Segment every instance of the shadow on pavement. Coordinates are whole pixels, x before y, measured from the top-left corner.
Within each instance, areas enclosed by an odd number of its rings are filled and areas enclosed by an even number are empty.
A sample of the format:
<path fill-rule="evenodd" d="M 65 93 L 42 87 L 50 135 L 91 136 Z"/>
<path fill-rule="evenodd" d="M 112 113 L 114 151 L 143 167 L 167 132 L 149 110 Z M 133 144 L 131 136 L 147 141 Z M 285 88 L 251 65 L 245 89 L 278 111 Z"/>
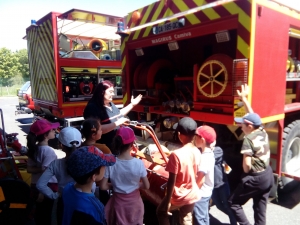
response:
<path fill-rule="evenodd" d="M 273 203 L 286 208 L 291 209 L 298 205 L 300 202 L 300 181 L 299 184 L 292 190 L 288 192 L 279 192 L 278 195 L 278 201 L 275 199 L 271 201 Z"/>
<path fill-rule="evenodd" d="M 32 124 L 33 118 L 18 118 L 15 120 L 22 124 Z"/>
<path fill-rule="evenodd" d="M 216 218 L 210 214 L 210 225 L 231 225 L 227 223 L 223 223 L 221 222 Z"/>
<path fill-rule="evenodd" d="M 17 125 L 20 127 L 21 131 L 24 131 L 22 132 L 26 133 L 25 137 L 29 132 L 31 124 L 26 125 L 28 124 L 25 125 Z"/>

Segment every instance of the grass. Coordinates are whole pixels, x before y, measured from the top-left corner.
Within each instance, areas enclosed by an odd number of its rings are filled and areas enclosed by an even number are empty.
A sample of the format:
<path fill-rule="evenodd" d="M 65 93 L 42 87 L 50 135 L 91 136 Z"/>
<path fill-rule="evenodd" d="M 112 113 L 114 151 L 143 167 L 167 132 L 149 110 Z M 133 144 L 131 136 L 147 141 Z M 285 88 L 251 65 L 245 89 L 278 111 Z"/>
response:
<path fill-rule="evenodd" d="M 4 86 L 0 86 L 0 96 L 3 97 L 13 96 L 17 96 L 17 93 L 20 88 L 23 85 L 15 85 L 13 86 L 8 87 Z"/>

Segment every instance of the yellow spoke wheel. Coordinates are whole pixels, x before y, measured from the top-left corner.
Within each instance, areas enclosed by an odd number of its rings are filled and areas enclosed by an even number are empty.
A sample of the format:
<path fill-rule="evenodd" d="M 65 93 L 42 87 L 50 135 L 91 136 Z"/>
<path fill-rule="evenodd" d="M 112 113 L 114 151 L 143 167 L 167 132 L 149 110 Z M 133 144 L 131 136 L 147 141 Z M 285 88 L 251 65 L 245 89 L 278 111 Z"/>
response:
<path fill-rule="evenodd" d="M 198 89 L 203 95 L 207 97 L 212 98 L 219 96 L 225 89 L 227 85 L 228 79 L 228 72 L 224 64 L 221 62 L 217 60 L 208 60 L 203 64 L 199 70 L 197 77 L 197 83 Z"/>

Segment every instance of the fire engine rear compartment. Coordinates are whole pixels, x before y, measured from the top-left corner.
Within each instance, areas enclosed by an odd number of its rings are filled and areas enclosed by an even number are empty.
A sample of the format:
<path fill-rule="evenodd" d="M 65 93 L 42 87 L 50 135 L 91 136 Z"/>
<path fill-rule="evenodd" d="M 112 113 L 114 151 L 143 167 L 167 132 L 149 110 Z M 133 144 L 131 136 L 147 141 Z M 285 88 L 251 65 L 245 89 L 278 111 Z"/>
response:
<path fill-rule="evenodd" d="M 237 58 L 237 29 L 235 28 L 237 24 L 237 17 L 233 16 L 223 20 L 218 20 L 214 23 L 210 22 L 195 26 L 189 29 L 176 30 L 167 34 L 158 35 L 144 40 L 128 42 L 127 62 L 128 66 L 126 72 L 130 78 L 129 86 L 126 90 L 133 90 L 133 94 L 142 93 L 144 96 L 142 103 L 134 109 L 138 112 L 146 112 L 140 105 L 146 105 L 151 112 L 164 113 L 181 113 L 183 116 L 194 113 L 202 113 L 202 116 L 207 116 L 207 113 L 218 116 L 213 116 L 208 119 L 211 122 L 219 122 L 223 124 L 232 124 L 233 118 L 236 90 L 236 86 L 232 83 L 240 84 L 246 82 L 245 74 L 242 70 L 242 76 L 235 80 L 238 76 L 233 76 L 233 60 Z M 190 107 L 189 111 L 179 107 L 170 107 L 171 100 L 184 103 L 186 107 Z M 216 38 L 218 33 L 224 33 L 229 39 L 222 42 Z M 159 43 L 154 42 L 163 38 L 174 37 L 175 40 Z M 201 73 L 199 71 L 200 67 L 207 62 Z M 210 73 L 214 73 L 215 79 L 211 80 Z M 222 63 L 222 65 L 215 63 L 215 60 Z M 183 38 L 175 39 L 182 34 Z M 141 55 L 138 51 L 143 51 Z"/>
<path fill-rule="evenodd" d="M 117 105 L 122 106 L 121 79 L 121 70 L 120 37 L 115 33 L 117 28 L 117 22 L 122 18 L 114 16 L 74 9 L 62 13 L 51 12 L 39 20 L 33 22 L 31 26 L 27 28 L 26 36 L 28 43 L 28 49 L 32 86 L 32 94 L 35 105 L 36 112 L 42 112 L 42 115 L 52 119 L 55 117 L 60 119 L 63 124 L 65 118 L 82 117 L 84 107 L 92 96 L 97 85 L 102 80 L 110 80 L 116 84 L 116 93 L 114 101 Z"/>
<path fill-rule="evenodd" d="M 239 149 L 238 143 L 243 137 L 241 130 L 233 125 L 233 116 L 243 116 L 236 94 L 236 86 L 246 82 L 252 87 L 250 101 L 255 111 L 261 115 L 270 138 L 271 152 L 271 165 L 274 172 L 280 176 L 283 170 L 285 176 L 299 179 L 299 171 L 295 166 L 299 161 L 299 143 L 296 141 L 300 135 L 293 131 L 298 129 L 299 90 L 298 71 L 293 71 L 291 75 L 287 67 L 288 49 L 292 50 L 291 58 L 299 58 L 299 39 L 289 36 L 291 28 L 299 30 L 299 21 L 285 12 L 280 7 L 269 7 L 267 2 L 262 6 L 255 2 L 251 2 L 256 5 L 251 8 L 251 23 L 241 26 L 239 16 L 230 16 L 201 23 L 159 34 L 154 35 L 150 32 L 147 36 L 142 28 L 139 34 L 130 34 L 129 39 L 126 43 L 125 53 L 126 59 L 125 75 L 129 77 L 126 83 L 126 93 L 131 94 L 143 93 L 145 97 L 140 105 L 135 107 L 136 114 L 132 117 L 148 121 L 154 121 L 161 117 L 162 122 L 169 121 L 160 126 L 161 133 L 169 129 L 175 117 L 191 116 L 201 124 L 206 123 L 218 128 L 220 138 L 231 143 L 224 148 L 238 155 Z M 224 90 L 218 95 L 217 85 L 212 93 L 210 89 L 202 88 L 202 92 L 198 89 L 206 84 L 206 80 L 202 81 L 197 84 L 201 67 L 206 64 L 207 59 L 214 60 L 217 54 L 217 60 L 227 65 L 225 56 L 232 58 L 231 66 L 225 66 L 229 71 L 228 81 Z M 215 34 L 224 30 L 229 32 L 230 40 L 224 43 L 217 43 Z M 189 113 L 185 112 L 181 106 L 183 102 L 192 103 Z M 182 39 L 174 40 L 175 35 L 190 33 Z M 224 82 L 224 76 L 220 75 L 216 78 L 217 83 Z M 232 74 L 238 69 L 244 69 L 240 74 Z M 287 178 L 283 177 L 283 184 L 288 185 Z M 208 72 L 204 70 L 205 75 L 210 72 L 210 64 L 208 62 Z M 235 75 L 240 75 L 241 79 L 235 80 Z M 243 3 L 248 4 L 242 1 L 237 1 L 240 7 Z M 220 70 L 218 66 L 214 74 L 218 74 Z M 236 140 L 225 138 L 230 136 Z M 288 77 L 296 76 L 295 80 Z M 159 137 L 166 138 L 166 134 Z M 285 166 L 290 162 L 291 166 Z M 218 12 L 217 7 L 213 8 Z M 223 85 L 219 85 L 220 90 Z"/>

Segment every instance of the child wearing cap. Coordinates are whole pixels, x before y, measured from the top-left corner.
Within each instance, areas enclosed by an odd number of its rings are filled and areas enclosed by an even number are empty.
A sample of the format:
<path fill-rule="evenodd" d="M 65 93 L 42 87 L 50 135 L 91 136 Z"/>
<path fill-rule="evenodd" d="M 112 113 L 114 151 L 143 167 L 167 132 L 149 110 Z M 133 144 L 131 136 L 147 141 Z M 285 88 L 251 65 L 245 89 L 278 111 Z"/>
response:
<path fill-rule="evenodd" d="M 100 201 L 91 191 L 94 182 L 100 181 L 104 175 L 106 166 L 111 166 L 115 164 L 116 158 L 110 154 L 104 154 L 97 148 L 93 146 L 82 146 L 72 153 L 67 160 L 67 170 L 70 175 L 75 181 L 75 183 L 69 183 L 64 188 L 62 196 L 64 204 L 63 225 L 82 224 L 95 224 L 104 225 L 105 221 L 104 206 Z"/>
<path fill-rule="evenodd" d="M 197 178 L 198 168 L 201 158 L 201 154 L 198 148 L 193 143 L 195 132 L 197 128 L 197 124 L 191 117 L 183 117 L 174 127 L 178 133 L 178 137 L 184 146 L 174 151 L 170 154 L 165 170 L 169 172 L 169 178 L 167 184 L 167 188 L 166 195 L 160 204 L 157 208 L 156 212 L 158 219 L 160 225 L 169 225 L 169 212 L 177 210 L 179 211 L 179 224 L 192 225 L 193 223 L 192 218 L 192 214 L 195 202 L 197 202 L 200 198 L 199 189 L 196 180 Z"/>
<path fill-rule="evenodd" d="M 97 141 L 101 139 L 102 133 L 102 127 L 100 123 L 100 120 L 95 118 L 89 118 L 84 121 L 82 125 L 81 130 L 82 135 L 85 139 L 85 140 L 82 144 L 82 146 L 90 146 L 92 145 L 96 147 L 101 151 L 106 154 L 110 154 L 111 153 L 110 149 L 105 145 L 107 144 L 97 143 Z M 99 199 L 105 206 L 108 201 L 110 197 L 110 195 L 108 191 L 104 191 L 100 189 L 99 190 Z"/>
<path fill-rule="evenodd" d="M 216 141 L 216 133 L 214 129 L 209 126 L 205 125 L 197 128 L 194 142 L 197 147 L 201 150 L 201 162 L 199 166 L 198 180 L 199 190 L 201 197 L 199 201 L 195 203 L 194 211 L 194 225 L 209 225 L 209 201 L 211 197 L 214 186 L 214 170 L 215 160 L 214 156 L 213 151 Z"/>
<path fill-rule="evenodd" d="M 51 162 L 49 166 L 44 172 L 37 182 L 37 189 L 43 194 L 50 199 L 57 199 L 61 194 L 65 185 L 70 182 L 74 181 L 72 177 L 67 173 L 66 161 L 71 154 L 76 148 L 80 146 L 82 138 L 81 139 L 81 134 L 77 128 L 71 127 L 65 127 L 59 132 L 58 139 L 61 145 L 62 151 L 64 151 L 66 154 L 65 158 L 55 160 Z M 60 197 L 57 204 L 57 222 L 59 225 L 62 223 L 63 207 L 62 199 Z M 53 176 L 55 176 L 57 180 L 58 184 L 58 192 L 54 192 L 46 185 Z"/>
<path fill-rule="evenodd" d="M 123 224 L 143 225 L 144 205 L 142 199 L 141 199 L 139 190 L 140 188 L 149 189 L 150 185 L 147 176 L 146 170 L 142 160 L 132 157 L 130 153 L 135 139 L 134 131 L 128 127 L 120 127 L 113 141 L 113 153 L 117 155 L 116 164 L 112 167 L 106 167 L 105 174 L 100 184 L 101 189 L 104 190 L 113 189 L 113 195 L 109 200 L 105 208 L 105 212 L 108 225 Z M 107 183 L 109 178 L 111 183 Z"/>
<path fill-rule="evenodd" d="M 242 206 L 251 198 L 253 198 L 254 221 L 256 225 L 266 225 L 266 210 L 269 194 L 274 182 L 273 172 L 271 167 L 269 166 L 270 158 L 270 150 L 267 132 L 263 129 L 261 120 L 259 115 L 255 113 L 247 99 L 248 91 L 248 87 L 246 84 L 242 86 L 241 93 L 239 90 L 238 94 L 243 102 L 245 108 L 248 113 L 242 118 L 235 118 L 235 122 L 239 125 L 245 134 L 241 150 L 241 154 L 243 154 L 243 175 L 240 183 L 229 199 L 229 202 L 239 224 L 250 224 L 244 213 Z"/>
<path fill-rule="evenodd" d="M 53 200 L 48 198 L 44 198 L 42 194 L 41 195 L 36 187 L 36 184 L 43 172 L 49 165 L 53 160 L 57 159 L 54 149 L 48 146 L 48 141 L 55 138 L 55 130 L 61 125 L 58 123 L 51 123 L 43 118 L 42 120 L 38 120 L 31 125 L 29 133 L 27 137 L 27 146 L 28 150 L 27 154 L 28 158 L 27 163 L 27 172 L 31 174 L 31 197 L 33 202 L 35 202 L 35 207 L 34 218 L 36 224 L 50 224 L 51 218 L 51 212 L 53 204 Z M 57 181 L 55 177 L 53 177 L 48 181 L 48 185 L 53 191 L 57 191 Z"/>

